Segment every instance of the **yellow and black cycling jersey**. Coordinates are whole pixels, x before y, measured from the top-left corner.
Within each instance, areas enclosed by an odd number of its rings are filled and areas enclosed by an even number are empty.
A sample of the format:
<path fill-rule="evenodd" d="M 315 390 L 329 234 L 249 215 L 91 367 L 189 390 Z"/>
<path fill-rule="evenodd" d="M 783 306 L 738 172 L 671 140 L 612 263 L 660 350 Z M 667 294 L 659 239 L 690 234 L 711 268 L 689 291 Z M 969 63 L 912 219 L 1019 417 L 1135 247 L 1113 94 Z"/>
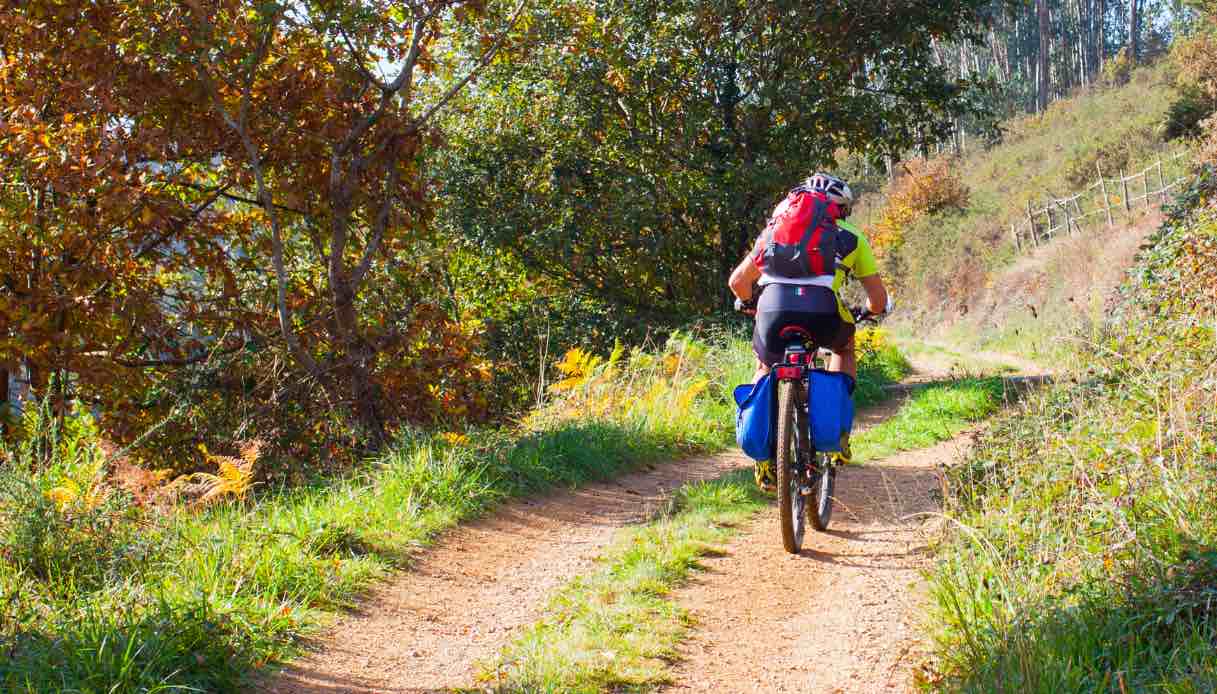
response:
<path fill-rule="evenodd" d="M 839 230 L 837 245 L 838 247 L 836 270 L 832 286 L 833 292 L 837 295 L 838 310 L 844 320 L 853 323 L 853 317 L 840 298 L 841 291 L 848 277 L 860 279 L 878 274 L 878 265 L 871 247 L 865 236 L 857 227 L 847 220 L 838 220 L 836 224 Z"/>

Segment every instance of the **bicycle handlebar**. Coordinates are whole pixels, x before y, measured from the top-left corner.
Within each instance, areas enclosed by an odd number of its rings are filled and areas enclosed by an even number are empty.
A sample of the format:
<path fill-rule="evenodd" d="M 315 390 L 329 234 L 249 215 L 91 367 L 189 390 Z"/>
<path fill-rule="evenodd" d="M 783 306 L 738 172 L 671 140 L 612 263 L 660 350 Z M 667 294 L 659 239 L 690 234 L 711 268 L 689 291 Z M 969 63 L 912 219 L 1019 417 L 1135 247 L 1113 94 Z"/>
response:
<path fill-rule="evenodd" d="M 891 303 L 890 300 L 888 310 L 883 313 L 877 314 L 870 312 L 866 307 L 852 307 L 848 309 L 854 318 L 855 323 L 866 323 L 877 324 L 883 318 L 890 314 L 891 310 Z M 736 298 L 734 304 L 734 311 L 744 313 L 755 313 L 757 307 L 755 299 L 745 300 Z"/>

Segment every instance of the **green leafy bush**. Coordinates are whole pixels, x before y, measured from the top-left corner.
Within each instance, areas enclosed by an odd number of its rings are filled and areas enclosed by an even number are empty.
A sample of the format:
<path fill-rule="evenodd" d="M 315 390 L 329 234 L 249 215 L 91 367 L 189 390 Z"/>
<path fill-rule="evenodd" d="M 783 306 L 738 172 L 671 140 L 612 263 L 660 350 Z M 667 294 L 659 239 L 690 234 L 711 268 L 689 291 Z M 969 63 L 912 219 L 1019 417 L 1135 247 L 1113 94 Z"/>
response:
<path fill-rule="evenodd" d="M 1204 132 L 1200 124 L 1217 110 L 1217 100 L 1197 87 L 1184 87 L 1170 106 L 1162 126 L 1164 138 L 1168 140 L 1184 138 L 1190 139 L 1198 137 Z"/>
<path fill-rule="evenodd" d="M 933 577 L 938 648 L 922 683 L 944 691 L 1211 691 L 1217 687 L 1217 570 L 1217 505 L 1217 418 L 1212 407 L 1217 391 L 1212 356 L 1217 348 L 1217 302 L 1213 301 L 1212 267 L 1217 263 L 1217 214 L 1208 206 L 1217 190 L 1212 173 L 1205 172 L 1146 246 L 1103 335 L 1077 355 L 1079 368 L 1002 419 L 978 443 L 971 459 L 949 471 L 948 509 L 958 530 L 944 547 Z"/>

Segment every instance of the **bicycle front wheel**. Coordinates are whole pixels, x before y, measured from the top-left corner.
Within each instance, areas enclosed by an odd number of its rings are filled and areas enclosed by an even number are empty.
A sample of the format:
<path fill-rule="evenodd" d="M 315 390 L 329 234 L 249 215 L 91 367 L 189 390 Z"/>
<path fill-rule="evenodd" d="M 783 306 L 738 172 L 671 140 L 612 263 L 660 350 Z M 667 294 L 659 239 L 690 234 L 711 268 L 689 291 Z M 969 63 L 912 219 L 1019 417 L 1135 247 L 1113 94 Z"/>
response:
<path fill-rule="evenodd" d="M 796 554 L 800 551 L 805 533 L 806 499 L 801 493 L 801 484 L 796 470 L 797 454 L 796 447 L 797 435 L 797 418 L 795 394 L 796 382 L 783 380 L 778 383 L 777 448 L 774 463 L 779 502 L 779 514 L 784 548 L 788 553 Z"/>
<path fill-rule="evenodd" d="M 820 454 L 820 465 L 814 481 L 814 507 L 810 515 L 812 524 L 817 531 L 826 531 L 830 522 L 833 508 L 833 496 L 835 492 L 835 479 L 837 470 L 836 466 L 827 454 Z"/>

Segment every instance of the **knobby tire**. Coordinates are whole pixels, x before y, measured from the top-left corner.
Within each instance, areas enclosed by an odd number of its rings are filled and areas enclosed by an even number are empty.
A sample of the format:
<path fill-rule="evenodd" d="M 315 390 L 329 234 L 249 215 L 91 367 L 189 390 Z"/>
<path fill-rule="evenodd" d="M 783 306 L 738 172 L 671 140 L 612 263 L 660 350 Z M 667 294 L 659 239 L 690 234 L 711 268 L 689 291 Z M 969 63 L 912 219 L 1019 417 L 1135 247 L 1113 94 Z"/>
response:
<path fill-rule="evenodd" d="M 804 513 L 796 513 L 795 507 L 796 497 L 799 493 L 799 482 L 794 475 L 796 428 L 797 424 L 795 395 L 796 383 L 792 381 L 779 381 L 778 386 L 778 396 L 776 453 L 774 463 L 779 503 L 779 514 L 784 548 L 788 553 L 796 554 L 800 551 L 804 533 Z"/>
<path fill-rule="evenodd" d="M 814 510 L 808 514 L 811 518 L 813 527 L 818 531 L 826 531 L 830 522 L 832 513 L 833 497 L 835 490 L 836 467 L 827 455 L 821 454 L 819 473 L 815 481 Z"/>

